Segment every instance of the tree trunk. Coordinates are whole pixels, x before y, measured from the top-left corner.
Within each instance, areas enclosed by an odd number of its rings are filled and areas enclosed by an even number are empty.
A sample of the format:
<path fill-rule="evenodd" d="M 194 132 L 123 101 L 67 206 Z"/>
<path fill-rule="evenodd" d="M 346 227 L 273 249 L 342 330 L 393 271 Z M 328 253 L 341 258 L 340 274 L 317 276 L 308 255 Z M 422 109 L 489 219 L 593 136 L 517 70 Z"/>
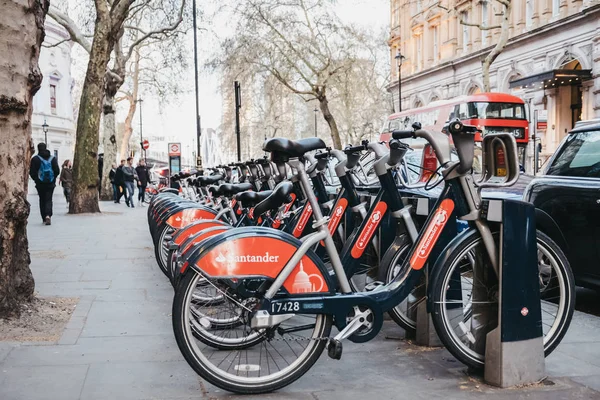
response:
<path fill-rule="evenodd" d="M 324 94 L 318 97 L 319 102 L 322 113 L 325 120 L 328 124 L 334 148 L 341 150 L 342 148 L 339 131 L 335 120 L 329 109 L 328 101 L 326 96 Z"/>
<path fill-rule="evenodd" d="M 0 2 L 0 61 L 0 266 L 0 319 L 20 315 L 20 304 L 33 298 L 35 283 L 29 266 L 30 260 L 28 249 L 27 224 L 30 208 L 27 197 L 29 162 L 33 152 L 31 133 L 32 98 L 41 85 L 42 75 L 38 66 L 39 51 L 44 37 L 44 21 L 49 5 L 49 1 L 39 0 L 16 0 Z"/>
<path fill-rule="evenodd" d="M 129 142 L 133 132 L 132 122 L 136 111 L 136 107 L 137 103 L 135 101 L 138 97 L 139 90 L 140 56 L 139 51 L 136 51 L 133 65 L 132 86 L 132 91 L 128 97 L 129 105 L 128 113 L 125 120 L 125 127 L 118 159 L 125 159 L 128 151 Z"/>
<path fill-rule="evenodd" d="M 96 20 L 93 41 L 80 102 L 77 126 L 75 150 L 73 168 L 73 190 L 72 197 L 69 207 L 69 213 L 74 214 L 90 212 L 95 213 L 100 212 L 98 201 L 98 185 L 99 181 L 98 166 L 99 127 L 102 108 L 102 101 L 104 93 L 104 82 L 106 70 L 115 41 L 111 36 L 110 27 L 110 18 L 98 13 Z"/>
<path fill-rule="evenodd" d="M 491 65 L 506 47 L 509 38 L 510 28 L 510 19 L 512 8 L 512 0 L 507 0 L 507 4 L 502 5 L 503 10 L 502 12 L 501 33 L 498 41 L 495 46 L 486 57 L 482 60 L 482 72 L 483 88 L 484 92 L 491 92 L 490 73 L 490 69 Z"/>
<path fill-rule="evenodd" d="M 114 101 L 114 95 L 112 96 L 108 93 L 106 93 L 103 102 L 103 138 L 104 160 L 101 185 L 100 198 L 102 200 L 112 200 L 113 196 L 112 185 L 109 178 L 109 174 L 113 163 L 116 163 L 116 159 L 118 150 L 118 144 L 116 132 L 115 106 Z"/>

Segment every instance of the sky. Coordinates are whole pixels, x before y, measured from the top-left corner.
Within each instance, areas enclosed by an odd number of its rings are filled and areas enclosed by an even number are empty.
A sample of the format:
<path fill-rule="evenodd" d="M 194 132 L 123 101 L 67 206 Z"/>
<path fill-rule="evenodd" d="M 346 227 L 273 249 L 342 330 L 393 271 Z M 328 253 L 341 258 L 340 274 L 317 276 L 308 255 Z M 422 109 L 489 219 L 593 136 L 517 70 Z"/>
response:
<path fill-rule="evenodd" d="M 166 102 L 160 102 L 158 98 L 145 97 L 143 104 L 143 131 L 145 137 L 154 136 L 171 136 L 182 142 L 182 149 L 185 156 L 195 148 L 195 117 L 193 54 L 193 34 L 191 29 L 185 41 L 189 43 L 190 67 L 184 79 L 188 92 Z M 337 0 L 337 9 L 338 15 L 342 21 L 359 24 L 377 30 L 389 26 L 390 0 Z M 217 128 L 220 124 L 222 111 L 221 97 L 218 91 L 220 80 L 218 75 L 201 69 L 199 76 L 199 86 L 200 114 L 202 122 L 202 128 Z M 199 65 L 203 64 L 214 51 L 214 46 L 218 45 L 218 37 L 224 37 L 232 33 L 231 29 L 226 20 L 221 23 L 216 23 L 210 31 L 201 30 L 198 37 L 199 43 L 198 57 Z M 75 64 L 72 72 L 74 78 L 83 80 L 86 66 L 84 63 Z M 117 121 L 124 121 L 126 104 L 120 104 L 117 110 Z M 139 127 L 139 113 L 134 117 L 134 135 Z M 81 59 L 82 49 L 74 49 L 74 59 Z M 198 7 L 206 7 L 202 0 L 198 0 Z M 203 28 L 201 21 L 198 28 Z"/>

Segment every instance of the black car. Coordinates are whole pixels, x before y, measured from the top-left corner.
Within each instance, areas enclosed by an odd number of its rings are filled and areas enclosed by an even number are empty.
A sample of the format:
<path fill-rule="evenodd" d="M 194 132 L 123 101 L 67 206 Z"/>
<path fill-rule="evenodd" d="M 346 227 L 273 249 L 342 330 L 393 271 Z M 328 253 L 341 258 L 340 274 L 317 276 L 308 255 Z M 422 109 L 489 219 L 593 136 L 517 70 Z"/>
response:
<path fill-rule="evenodd" d="M 532 203 L 538 208 L 549 214 L 556 222 L 562 232 L 562 242 L 554 238 L 568 257 L 577 285 L 600 290 L 600 123 L 577 127 L 571 131 L 563 141 L 549 162 L 544 175 L 533 180 L 525 190 L 523 199 Z"/>

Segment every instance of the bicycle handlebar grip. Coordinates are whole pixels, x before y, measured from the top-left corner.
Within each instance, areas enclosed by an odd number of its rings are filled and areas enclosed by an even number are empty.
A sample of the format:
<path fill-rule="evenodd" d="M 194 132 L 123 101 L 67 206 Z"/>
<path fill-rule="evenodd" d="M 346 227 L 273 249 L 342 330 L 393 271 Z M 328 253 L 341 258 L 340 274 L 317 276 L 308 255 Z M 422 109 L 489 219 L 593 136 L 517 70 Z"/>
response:
<path fill-rule="evenodd" d="M 401 162 L 408 149 L 408 146 L 402 143 L 397 139 L 393 139 L 389 141 L 390 152 L 388 162 L 386 163 L 390 166 L 394 166 Z"/>
<path fill-rule="evenodd" d="M 329 152 L 320 152 L 322 153 L 318 153 L 314 154 L 314 158 L 318 160 L 326 158 L 330 157 L 329 156 Z"/>
<path fill-rule="evenodd" d="M 398 139 L 396 140 L 403 139 L 413 138 L 416 136 L 415 135 L 414 131 L 406 130 L 396 130 L 392 132 L 392 135 L 393 139 Z"/>
<path fill-rule="evenodd" d="M 454 134 L 459 134 L 463 133 L 463 126 L 464 126 L 460 120 L 456 119 L 449 123 L 448 128 L 449 133 Z"/>
<path fill-rule="evenodd" d="M 358 146 L 347 146 L 344 150 L 343 149 L 344 153 L 349 154 L 354 153 L 359 151 L 363 151 L 366 149 L 366 145 L 360 145 Z"/>

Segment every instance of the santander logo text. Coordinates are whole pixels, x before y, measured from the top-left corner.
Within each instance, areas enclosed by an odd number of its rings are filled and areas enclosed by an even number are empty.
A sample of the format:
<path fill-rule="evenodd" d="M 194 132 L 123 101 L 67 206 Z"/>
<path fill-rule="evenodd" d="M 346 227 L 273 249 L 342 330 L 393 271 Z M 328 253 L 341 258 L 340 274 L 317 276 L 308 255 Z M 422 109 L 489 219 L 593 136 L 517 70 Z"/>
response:
<path fill-rule="evenodd" d="M 217 257 L 213 260 L 217 261 L 215 262 L 224 263 L 274 263 L 278 262 L 279 256 L 270 255 L 268 251 L 263 255 L 259 255 L 249 254 L 244 255 L 236 254 L 230 254 L 224 255 L 223 253 L 219 253 Z"/>
<path fill-rule="evenodd" d="M 312 209 L 311 204 L 307 203 L 303 211 L 293 232 L 293 236 L 297 238 L 301 236 L 306 226 L 306 225 L 312 214 Z"/>
<path fill-rule="evenodd" d="M 352 257 L 357 258 L 361 257 L 366 247 L 370 241 L 374 233 L 381 222 L 382 218 L 384 214 L 387 209 L 387 204 L 381 200 L 375 207 L 374 210 L 360 234 L 358 239 L 351 251 Z"/>
<path fill-rule="evenodd" d="M 436 211 L 420 242 L 419 243 L 416 251 L 411 258 L 410 263 L 411 267 L 416 270 L 420 270 L 425 264 L 442 231 L 448 220 L 449 215 L 451 214 L 454 208 L 454 202 L 450 199 L 444 199 Z"/>

